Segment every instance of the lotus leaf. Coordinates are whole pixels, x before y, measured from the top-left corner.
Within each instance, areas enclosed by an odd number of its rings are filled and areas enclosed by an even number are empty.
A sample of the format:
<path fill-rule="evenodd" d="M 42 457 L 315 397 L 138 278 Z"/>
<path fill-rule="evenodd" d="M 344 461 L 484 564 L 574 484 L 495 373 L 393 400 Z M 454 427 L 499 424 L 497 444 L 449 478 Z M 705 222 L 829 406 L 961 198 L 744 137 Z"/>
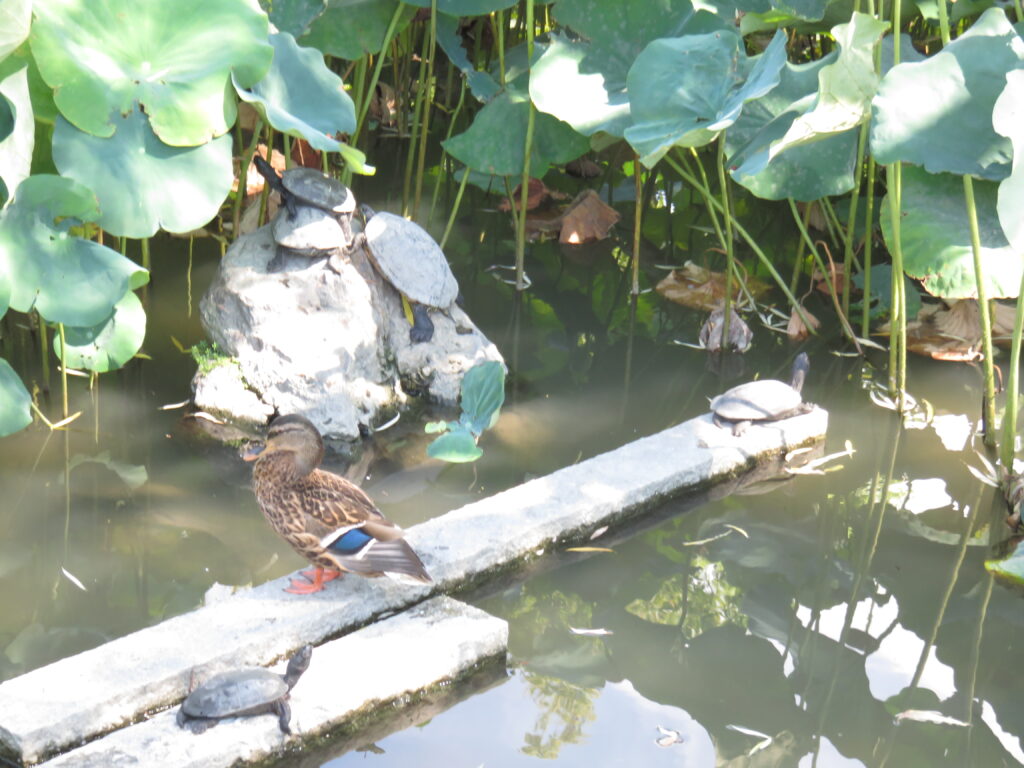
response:
<path fill-rule="evenodd" d="M 539 110 L 556 116 L 587 136 L 602 131 L 621 138 L 631 122 L 627 80 L 628 69 L 646 45 L 655 39 L 725 29 L 726 22 L 705 11 L 696 11 L 688 0 L 651 1 L 627 4 L 617 0 L 601 0 L 583 3 L 578 0 L 561 0 L 555 7 L 556 18 L 588 39 L 574 41 L 556 34 L 531 74 L 530 89 L 532 99 Z"/>
<path fill-rule="evenodd" d="M 15 123 L 15 110 L 14 106 L 10 100 L 0 92 L 0 142 L 3 142 L 13 132 Z"/>
<path fill-rule="evenodd" d="M 142 105 L 161 141 L 172 146 L 195 146 L 227 132 L 236 119 L 237 105 L 227 86 L 231 72 L 243 87 L 250 87 L 265 74 L 274 52 L 267 42 L 268 18 L 250 0 L 109 0 L 92 4 L 79 0 L 48 0 L 35 5 L 36 18 L 29 41 L 44 80 L 55 90 L 55 101 L 62 115 L 80 130 L 103 138 L 114 135 L 117 116 L 130 112 L 136 102 Z"/>
<path fill-rule="evenodd" d="M 487 73 L 476 70 L 469 60 L 458 33 L 459 17 L 439 12 L 436 22 L 437 43 L 443 49 L 450 62 L 460 69 L 466 78 L 471 91 L 478 100 L 485 103 L 491 100 L 500 90 L 499 84 Z"/>
<path fill-rule="evenodd" d="M 1009 140 L 995 133 L 990 122 L 994 105 L 1004 86 L 1007 72 L 1024 67 L 1024 44 L 999 8 L 990 8 L 959 38 L 925 61 L 904 63 L 892 68 L 883 79 L 873 102 L 871 151 L 878 162 L 884 164 L 900 161 L 915 163 L 934 173 L 944 171 L 995 180 L 1005 178 L 1009 171 L 1011 149 Z"/>
<path fill-rule="evenodd" d="M 326 54 L 350 60 L 358 60 L 366 54 L 376 54 L 381 50 L 391 20 L 400 0 L 328 0 L 326 10 L 310 24 L 309 31 L 299 39 L 305 45 L 314 47 Z M 403 5 L 394 34 L 401 32 L 411 21 L 415 13 L 415 7 Z"/>
<path fill-rule="evenodd" d="M 530 105 L 528 97 L 512 90 L 504 92 L 480 110 L 468 130 L 443 142 L 444 148 L 455 158 L 476 170 L 498 176 L 521 175 L 523 168 L 526 130 Z M 540 179 L 551 164 L 569 162 L 589 150 L 589 142 L 568 125 L 545 113 L 537 113 L 531 152 L 530 174 Z"/>
<path fill-rule="evenodd" d="M 0 177 L 8 190 L 13 190 L 29 175 L 35 140 L 35 124 L 28 85 L 27 66 L 23 66 L 6 77 L 0 80 Z M 5 103 L 12 107 L 10 131 L 5 134 L 2 117 Z"/>
<path fill-rule="evenodd" d="M 0 59 L 4 58 L 18 47 L 28 37 L 31 23 L 32 5 L 32 0 L 0 0 Z"/>
<path fill-rule="evenodd" d="M 975 298 L 977 289 L 962 178 L 948 174 L 931 174 L 917 167 L 907 166 L 903 168 L 901 240 L 905 271 L 912 277 L 919 279 L 930 294 L 944 298 Z M 1013 297 L 1017 295 L 1024 266 L 1020 256 L 1007 241 L 999 222 L 996 210 L 997 183 L 976 181 L 974 187 L 986 290 L 989 298 Z M 883 235 L 889 247 L 893 248 L 890 216 L 883 215 L 881 219 Z M 887 211 L 888 198 L 881 203 Z"/>
<path fill-rule="evenodd" d="M 365 166 L 365 157 L 362 152 L 334 138 L 337 133 L 353 133 L 356 127 L 355 109 L 351 97 L 345 92 L 343 80 L 325 66 L 322 54 L 317 49 L 298 46 L 290 33 L 276 33 L 269 38 L 275 52 L 272 65 L 265 76 L 248 91 L 235 80 L 236 91 L 243 100 L 253 105 L 275 130 L 306 139 L 316 150 L 341 152 L 350 167 L 357 172 L 372 172 L 372 167 Z"/>
<path fill-rule="evenodd" d="M 89 327 L 104 321 L 127 291 L 143 285 L 148 279 L 148 272 L 113 250 L 94 242 L 73 236 L 68 230 L 76 222 L 94 222 L 98 217 L 97 201 L 91 191 L 72 179 L 47 175 L 33 175 L 24 180 L 17 189 L 13 200 L 0 214 L 0 263 L 5 264 L 11 283 L 11 307 L 25 313 L 35 308 L 49 321 L 63 323 L 68 326 Z"/>
<path fill-rule="evenodd" d="M 483 451 L 479 448 L 472 434 L 464 427 L 460 425 L 454 430 L 441 435 L 429 444 L 427 448 L 427 454 L 432 457 L 453 463 L 464 463 L 474 461 L 483 455 Z"/>
<path fill-rule="evenodd" d="M 865 14 L 855 12 L 849 24 L 838 25 L 832 29 L 832 35 L 839 47 L 838 57 L 830 64 L 820 69 L 818 75 L 818 98 L 814 107 L 800 116 L 791 124 L 784 137 L 769 150 L 769 160 L 787 148 L 820 140 L 855 128 L 869 117 L 871 101 L 877 89 L 879 78 L 874 66 L 874 46 L 888 28 L 887 24 Z"/>
<path fill-rule="evenodd" d="M 260 5 L 268 14 L 270 21 L 279 31 L 286 32 L 297 38 L 306 33 L 312 23 L 326 8 L 326 0 L 291 0 L 284 2 L 277 0 L 260 0 Z"/>
<path fill-rule="evenodd" d="M 495 361 L 486 361 L 476 365 L 465 373 L 461 385 L 461 407 L 468 420 L 466 425 L 474 434 L 478 435 L 495 424 L 505 397 L 504 387 L 505 381 L 505 372 L 502 364 Z"/>
<path fill-rule="evenodd" d="M 737 32 L 726 30 L 719 32 L 656 40 L 649 44 L 638 57 L 630 70 L 627 82 L 634 124 L 625 131 L 625 137 L 639 154 L 643 163 L 651 168 L 672 146 L 703 146 L 739 119 L 744 103 L 770 92 L 779 82 L 780 72 L 786 62 L 785 33 L 779 31 L 763 54 L 750 60 L 744 54 L 742 41 Z"/>
<path fill-rule="evenodd" d="M 814 143 L 793 147 L 769 161 L 769 151 L 773 142 L 784 136 L 794 120 L 814 103 L 819 71 L 837 58 L 835 52 L 819 61 L 801 65 L 786 64 L 782 72 L 779 86 L 768 94 L 747 104 L 741 117 L 729 131 L 726 138 L 732 178 L 762 199 L 778 200 L 792 198 L 802 201 L 810 201 L 826 196 L 842 194 L 852 189 L 855 182 L 854 170 L 856 159 L 857 136 L 855 131 L 838 134 Z"/>
<path fill-rule="evenodd" d="M 146 327 L 146 313 L 135 292 L 128 291 L 115 306 L 112 315 L 103 322 L 91 328 L 65 327 L 66 361 L 69 367 L 82 368 L 100 373 L 118 369 L 130 360 L 139 350 L 144 339 Z M 54 353 L 61 358 L 61 340 L 57 336 L 54 340 Z"/>
<path fill-rule="evenodd" d="M 1001 226 L 1008 240 L 1019 253 L 1024 253 L 1024 218 L 1021 214 L 1024 209 L 1024 70 L 1016 70 L 1007 74 L 1007 84 L 996 102 L 992 117 L 995 131 L 1011 140 L 1013 147 L 1013 160 L 1011 174 L 999 184 L 997 210 Z"/>
<path fill-rule="evenodd" d="M 516 4 L 518 0 L 435 0 L 438 11 L 455 17 L 466 16 L 480 16 L 489 14 L 495 11 L 506 9 Z M 432 0 L 405 0 L 411 5 L 426 8 L 432 8 Z"/>
<path fill-rule="evenodd" d="M 61 174 L 94 187 L 97 191 L 101 213 L 98 224 L 113 234 L 135 238 L 150 237 L 162 227 L 171 232 L 187 232 L 204 225 L 216 214 L 231 188 L 233 178 L 231 136 L 225 135 L 198 147 L 172 147 L 160 141 L 141 112 L 135 110 L 123 117 L 115 116 L 116 133 L 110 138 L 100 138 L 79 130 L 62 118 L 58 118 L 53 138 L 53 157 Z"/>
<path fill-rule="evenodd" d="M 32 420 L 30 407 L 31 403 L 31 397 L 18 376 L 4 358 L 0 358 L 0 437 L 14 433 L 26 427 Z"/>

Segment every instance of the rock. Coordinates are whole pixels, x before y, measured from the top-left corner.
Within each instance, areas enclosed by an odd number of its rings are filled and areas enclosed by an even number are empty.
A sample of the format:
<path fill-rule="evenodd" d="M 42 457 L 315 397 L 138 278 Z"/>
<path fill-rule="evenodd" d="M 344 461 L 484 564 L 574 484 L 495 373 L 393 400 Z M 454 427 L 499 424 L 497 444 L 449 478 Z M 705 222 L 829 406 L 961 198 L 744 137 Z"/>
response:
<path fill-rule="evenodd" d="M 239 239 L 228 249 L 215 279 L 200 303 L 201 319 L 210 339 L 237 361 L 239 384 L 229 383 L 224 373 L 197 373 L 193 385 L 203 409 L 242 421 L 265 420 L 273 412 L 303 414 L 326 436 L 350 439 L 358 438 L 361 429 L 385 420 L 392 411 L 407 404 L 406 390 L 443 404 L 457 403 L 463 373 L 481 360 L 502 360 L 499 352 L 457 305 L 447 314 L 431 311 L 436 331 L 430 343 L 412 344 L 400 294 L 376 272 L 363 249 L 355 249 L 348 258 L 334 258 L 338 272 L 327 267 L 324 260 L 283 254 L 269 273 L 268 266 L 277 251 L 269 225 Z"/>
<path fill-rule="evenodd" d="M 196 376 L 194 383 L 195 392 L 193 399 L 197 408 L 217 416 L 227 417 L 248 424 L 265 424 L 274 412 L 273 408 L 261 400 L 257 394 L 246 386 L 240 367 L 233 360 L 214 366 L 204 374 Z"/>

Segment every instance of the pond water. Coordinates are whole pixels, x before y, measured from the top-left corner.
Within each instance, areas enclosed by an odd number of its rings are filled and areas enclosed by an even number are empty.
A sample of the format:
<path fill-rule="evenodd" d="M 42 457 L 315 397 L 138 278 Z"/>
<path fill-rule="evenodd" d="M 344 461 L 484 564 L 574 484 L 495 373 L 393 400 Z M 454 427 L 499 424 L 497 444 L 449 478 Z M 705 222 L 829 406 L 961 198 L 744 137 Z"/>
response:
<path fill-rule="evenodd" d="M 530 577 L 490 586 L 469 601 L 511 622 L 509 676 L 430 719 L 345 754 L 316 758 L 327 765 L 537 765 L 546 758 L 560 765 L 815 766 L 1017 765 L 1024 762 L 1017 656 L 1024 616 L 1019 595 L 991 579 L 982 562 L 1008 533 L 990 492 L 963 466 L 971 451 L 947 450 L 934 428 L 896 432 L 893 414 L 871 404 L 865 390 L 877 373 L 861 360 L 833 356 L 816 340 L 806 394 L 832 413 L 826 450 L 840 450 L 847 439 L 858 452 L 837 471 L 707 503 L 687 498 L 668 503 L 631 532 L 595 542 L 613 552 L 553 555 Z M 187 346 L 203 338 L 195 311 L 187 318 L 186 242 L 168 239 L 155 251 L 145 352 L 151 358 L 104 377 L 91 393 L 85 380 L 71 379 L 71 409 L 85 412 L 65 434 L 36 428 L 0 441 L 0 490 L 8 500 L 0 514 L 0 679 L 12 676 L 195 607 L 212 583 L 257 584 L 295 570 L 303 563 L 264 523 L 248 487 L 249 470 L 232 451 L 198 439 L 178 411 L 159 407 L 186 399 L 194 366 L 171 338 Z M 484 456 L 474 465 L 445 465 L 425 458 L 424 413 L 372 438 L 355 464 L 332 456 L 327 466 L 363 484 L 388 516 L 407 526 L 703 413 L 709 396 L 752 375 L 785 377 L 795 349 L 760 330 L 752 353 L 728 376 L 708 370 L 705 354 L 670 342 L 695 339 L 701 318 L 647 293 L 630 313 L 625 264 L 609 244 L 584 252 L 534 246 L 529 269 L 534 288 L 517 308 L 510 289 L 482 270 L 512 253 L 504 215 L 477 210 L 448 248 L 473 318 L 499 346 L 511 366 L 509 398 L 497 427 L 482 440 Z M 909 379 L 915 396 L 929 399 L 938 415 L 979 416 L 980 380 L 974 368 L 913 360 Z M 42 381 L 31 338 L 13 333 L 6 356 L 28 381 Z M 218 250 L 198 242 L 191 275 L 193 307 L 214 273 Z M 58 411 L 59 381 L 51 372 L 50 413 Z M 568 627 L 606 628 L 606 636 L 576 636 Z"/>

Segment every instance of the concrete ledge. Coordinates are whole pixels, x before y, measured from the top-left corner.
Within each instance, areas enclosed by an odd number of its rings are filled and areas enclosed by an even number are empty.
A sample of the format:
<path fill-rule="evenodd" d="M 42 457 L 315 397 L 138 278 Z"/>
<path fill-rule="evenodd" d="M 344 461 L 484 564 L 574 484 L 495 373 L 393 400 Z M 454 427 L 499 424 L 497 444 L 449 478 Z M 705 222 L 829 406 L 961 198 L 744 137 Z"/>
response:
<path fill-rule="evenodd" d="M 148 712 L 177 703 L 185 696 L 193 670 L 200 680 L 225 667 L 265 664 L 288 655 L 306 642 L 317 643 L 414 604 L 438 592 L 462 589 L 519 566 L 555 543 L 585 539 L 594 529 L 626 520 L 670 495 L 706 488 L 780 455 L 783 451 L 821 441 L 827 429 L 827 413 L 818 407 L 805 415 L 748 429 L 741 439 L 715 426 L 706 415 L 412 527 L 407 535 L 435 580 L 432 586 L 350 577 L 331 583 L 325 591 L 307 597 L 283 593 L 287 578 L 275 580 L 0 684 L 0 750 L 28 765 L 141 718 Z"/>
<path fill-rule="evenodd" d="M 175 722 L 176 709 L 164 711 L 144 722 L 120 730 L 43 764 L 49 768 L 106 768 L 117 765 L 211 768 L 266 760 L 326 733 L 344 722 L 370 715 L 373 709 L 459 677 L 481 662 L 506 657 L 508 623 L 448 597 L 437 597 L 392 618 L 315 648 L 310 667 L 291 692 L 292 736 L 280 733 L 275 715 L 228 719 L 200 735 L 180 729 Z M 284 662 L 277 664 L 276 671 L 283 671 Z"/>

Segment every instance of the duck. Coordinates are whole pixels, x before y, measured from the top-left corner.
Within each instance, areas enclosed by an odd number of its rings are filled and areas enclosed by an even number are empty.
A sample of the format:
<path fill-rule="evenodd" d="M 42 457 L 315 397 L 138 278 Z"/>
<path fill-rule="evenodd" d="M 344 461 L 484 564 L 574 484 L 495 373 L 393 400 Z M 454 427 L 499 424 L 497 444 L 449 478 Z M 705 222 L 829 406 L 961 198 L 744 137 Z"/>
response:
<path fill-rule="evenodd" d="M 320 468 L 324 455 L 324 440 L 315 425 L 302 415 L 289 414 L 276 416 L 269 425 L 265 442 L 248 448 L 242 458 L 253 463 L 253 488 L 258 505 L 271 527 L 301 555 L 313 564 L 313 569 L 301 572 L 302 579 L 291 578 L 291 584 L 284 591 L 295 594 L 310 594 L 323 590 L 325 584 L 348 572 L 367 577 L 401 574 L 428 584 L 431 579 L 418 555 L 404 539 L 404 530 L 384 517 L 367 493 L 345 478 Z"/>

